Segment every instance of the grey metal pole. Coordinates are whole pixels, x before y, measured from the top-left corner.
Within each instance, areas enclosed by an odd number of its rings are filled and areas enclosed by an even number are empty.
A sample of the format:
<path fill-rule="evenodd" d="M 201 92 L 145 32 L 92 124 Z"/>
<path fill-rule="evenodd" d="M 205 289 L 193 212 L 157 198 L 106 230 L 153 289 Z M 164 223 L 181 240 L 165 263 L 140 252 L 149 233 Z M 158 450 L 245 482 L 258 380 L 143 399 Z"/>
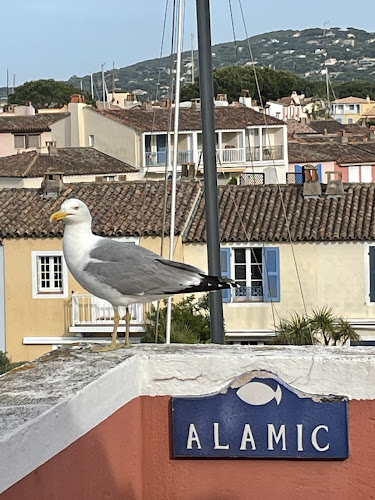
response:
<path fill-rule="evenodd" d="M 198 37 L 199 73 L 201 108 L 203 152 L 204 168 L 207 246 L 208 252 L 208 266 L 209 274 L 220 276 L 221 272 L 220 259 L 220 244 L 217 185 L 216 148 L 215 141 L 214 98 L 213 87 L 211 41 L 209 0 L 196 0 Z M 222 294 L 220 290 L 216 292 L 210 292 L 210 318 L 211 342 L 219 344 L 225 344 L 223 317 Z"/>

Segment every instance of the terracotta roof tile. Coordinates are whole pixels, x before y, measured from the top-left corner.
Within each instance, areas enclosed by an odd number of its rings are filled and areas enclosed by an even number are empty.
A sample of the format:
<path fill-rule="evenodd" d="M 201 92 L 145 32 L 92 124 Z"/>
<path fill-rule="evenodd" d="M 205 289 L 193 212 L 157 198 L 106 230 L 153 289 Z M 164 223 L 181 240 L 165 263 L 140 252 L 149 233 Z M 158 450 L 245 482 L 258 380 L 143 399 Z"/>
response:
<path fill-rule="evenodd" d="M 299 241 L 375 241 L 375 184 L 345 184 L 345 196 L 341 198 L 329 198 L 324 195 L 317 199 L 304 199 L 302 185 L 219 186 L 219 205 L 221 238 L 223 242 L 289 242 L 289 235 L 284 213 L 283 202 L 292 240 Z M 81 184 L 68 186 L 57 199 L 43 198 L 39 190 L 23 189 L 0 189 L 0 238 L 29 237 L 61 237 L 63 233 L 63 223 L 49 224 L 49 217 L 67 197 L 77 197 L 86 202 L 92 212 L 94 233 L 109 237 L 122 236 L 162 236 L 162 217 L 164 198 L 164 183 L 152 181 L 115 184 Z M 184 242 L 202 242 L 206 241 L 205 226 L 205 202 L 199 182 L 179 182 L 177 188 L 176 235 L 184 234 Z M 168 235 L 171 184 L 168 188 L 167 218 L 166 225 Z M 188 216 L 194 213 L 185 231 Z"/>
<path fill-rule="evenodd" d="M 353 164 L 370 163 L 375 164 L 375 143 L 371 142 L 367 142 L 342 144 L 337 142 L 308 144 L 293 142 L 288 142 L 288 151 L 289 163 L 301 163 L 316 162 L 335 161 L 339 164 Z"/>
<path fill-rule="evenodd" d="M 58 148 L 56 154 L 42 154 L 35 151 L 4 157 L 0 157 L 0 177 L 41 177 L 48 171 L 56 171 L 63 172 L 66 176 L 73 175 L 96 175 L 110 173 L 114 174 L 121 173 L 138 172 L 138 169 L 93 148 L 89 147 L 82 147 L 80 148 Z"/>
<path fill-rule="evenodd" d="M 30 116 L 0 116 L 0 133 L 42 132 L 50 131 L 50 125 L 63 118 L 70 115 L 67 113 L 42 113 Z"/>
<path fill-rule="evenodd" d="M 0 238 L 29 237 L 61 237 L 63 233 L 63 223 L 49 223 L 49 216 L 58 209 L 63 201 L 70 197 L 79 198 L 89 206 L 93 217 L 93 229 L 96 234 L 110 237 L 121 236 L 161 236 L 164 204 L 164 182 L 135 182 L 99 184 L 93 183 L 84 183 L 67 186 L 57 199 L 46 198 L 41 195 L 41 191 L 36 189 L 0 189 Z M 185 226 L 189 214 L 200 191 L 200 184 L 196 182 L 180 182 L 177 187 L 176 210 L 176 234 L 180 235 Z M 171 182 L 168 186 L 166 227 L 165 235 L 169 235 L 170 213 L 170 204 Z"/>
<path fill-rule="evenodd" d="M 173 114 L 170 109 L 160 108 L 155 108 L 151 110 L 143 110 L 138 107 L 127 110 L 113 110 L 101 111 L 104 115 L 122 123 L 141 132 L 162 131 L 173 130 Z M 252 109 L 244 106 L 227 106 L 215 108 L 215 123 L 216 129 L 242 129 L 249 125 L 264 125 L 264 115 Z M 190 108 L 181 108 L 179 114 L 179 130 L 201 130 L 201 116 L 200 111 Z M 282 125 L 285 123 L 273 117 L 267 116 L 267 125 Z M 170 126 L 169 124 L 170 118 L 172 121 Z"/>
<path fill-rule="evenodd" d="M 334 100 L 332 103 L 337 104 L 347 104 L 366 103 L 368 102 L 367 99 L 356 97 L 350 96 L 343 98 Z"/>
<path fill-rule="evenodd" d="M 220 232 L 222 242 L 276 242 L 289 241 L 288 230 L 284 214 L 283 201 L 292 241 L 356 241 L 375 240 L 375 184 L 345 184 L 345 197 L 339 198 L 330 198 L 323 196 L 317 199 L 304 199 L 303 194 L 303 185 L 227 186 L 219 187 Z M 203 196 L 184 238 L 185 242 L 197 242 L 206 241 L 205 224 L 205 201 Z"/>

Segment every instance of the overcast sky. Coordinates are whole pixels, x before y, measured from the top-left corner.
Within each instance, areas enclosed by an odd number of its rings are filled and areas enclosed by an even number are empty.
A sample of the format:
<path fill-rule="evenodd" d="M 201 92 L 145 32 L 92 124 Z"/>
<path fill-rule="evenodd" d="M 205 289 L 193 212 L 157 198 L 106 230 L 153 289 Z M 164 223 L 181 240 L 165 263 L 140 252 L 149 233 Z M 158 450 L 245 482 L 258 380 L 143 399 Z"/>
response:
<path fill-rule="evenodd" d="M 0 51 L 0 86 L 6 86 L 6 72 L 8 66 L 10 86 L 15 74 L 16 86 L 26 81 L 47 78 L 66 80 L 73 75 L 83 76 L 92 72 L 100 71 L 101 63 L 106 62 L 105 69 L 111 69 L 113 61 L 116 67 L 123 67 L 147 59 L 159 57 L 166 0 L 108 0 L 101 2 L 94 0 L 17 0 L 16 2 L 4 1 L 1 6 Z M 354 4 L 348 0 L 315 0 L 311 2 L 298 2 L 290 0 L 271 0 L 265 1 L 242 0 L 242 4 L 248 36 L 275 30 L 288 29 L 301 29 L 313 27 L 353 27 L 375 32 L 374 0 L 359 0 Z M 245 31 L 239 8 L 239 0 L 211 0 L 212 44 L 233 40 L 229 5 L 231 4 L 234 18 L 236 39 L 245 39 Z M 185 0 L 184 49 L 190 49 L 192 32 L 194 33 L 196 47 L 196 23 L 195 0 Z M 171 17 L 170 12 L 173 1 L 169 0 L 164 55 L 170 52 Z"/>

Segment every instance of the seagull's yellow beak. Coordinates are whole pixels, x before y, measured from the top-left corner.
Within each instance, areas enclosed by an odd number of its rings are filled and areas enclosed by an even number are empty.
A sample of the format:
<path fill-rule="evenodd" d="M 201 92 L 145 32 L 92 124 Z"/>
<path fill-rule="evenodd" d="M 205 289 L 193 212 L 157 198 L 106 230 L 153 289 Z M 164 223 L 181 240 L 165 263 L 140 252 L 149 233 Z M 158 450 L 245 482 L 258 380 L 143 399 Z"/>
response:
<path fill-rule="evenodd" d="M 57 221 L 65 218 L 69 215 L 71 214 L 64 212 L 63 212 L 60 210 L 54 213 L 50 216 L 50 222 L 57 222 Z"/>

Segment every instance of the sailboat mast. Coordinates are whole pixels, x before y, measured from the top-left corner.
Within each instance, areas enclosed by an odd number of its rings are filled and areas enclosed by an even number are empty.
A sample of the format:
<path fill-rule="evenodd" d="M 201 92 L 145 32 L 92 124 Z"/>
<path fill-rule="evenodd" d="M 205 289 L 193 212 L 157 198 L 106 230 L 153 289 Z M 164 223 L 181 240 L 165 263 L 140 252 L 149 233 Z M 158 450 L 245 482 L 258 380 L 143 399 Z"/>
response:
<path fill-rule="evenodd" d="M 214 101 L 212 67 L 210 16 L 209 0 L 196 0 L 198 41 L 200 94 L 201 102 L 202 134 L 203 149 L 206 219 L 206 227 L 209 275 L 221 276 L 219 220 L 216 155 L 216 145 L 214 111 Z M 211 341 L 218 344 L 225 344 L 223 320 L 222 291 L 209 292 L 210 304 L 210 319 Z"/>
<path fill-rule="evenodd" d="M 178 141 L 179 119 L 180 87 L 181 61 L 182 56 L 183 10 L 184 0 L 179 0 L 178 15 L 177 57 L 176 64 L 175 98 L 174 119 L 173 161 L 172 176 L 171 209 L 170 238 L 169 259 L 173 261 L 174 251 L 175 223 L 176 199 L 176 182 L 177 174 L 178 152 Z M 166 343 L 170 344 L 171 324 L 172 297 L 169 297 L 168 301 L 166 333 Z"/>
<path fill-rule="evenodd" d="M 327 98 L 326 113 L 326 117 L 328 120 L 330 113 L 330 102 L 329 87 L 329 83 L 328 68 L 326 68 L 326 88 Z"/>

